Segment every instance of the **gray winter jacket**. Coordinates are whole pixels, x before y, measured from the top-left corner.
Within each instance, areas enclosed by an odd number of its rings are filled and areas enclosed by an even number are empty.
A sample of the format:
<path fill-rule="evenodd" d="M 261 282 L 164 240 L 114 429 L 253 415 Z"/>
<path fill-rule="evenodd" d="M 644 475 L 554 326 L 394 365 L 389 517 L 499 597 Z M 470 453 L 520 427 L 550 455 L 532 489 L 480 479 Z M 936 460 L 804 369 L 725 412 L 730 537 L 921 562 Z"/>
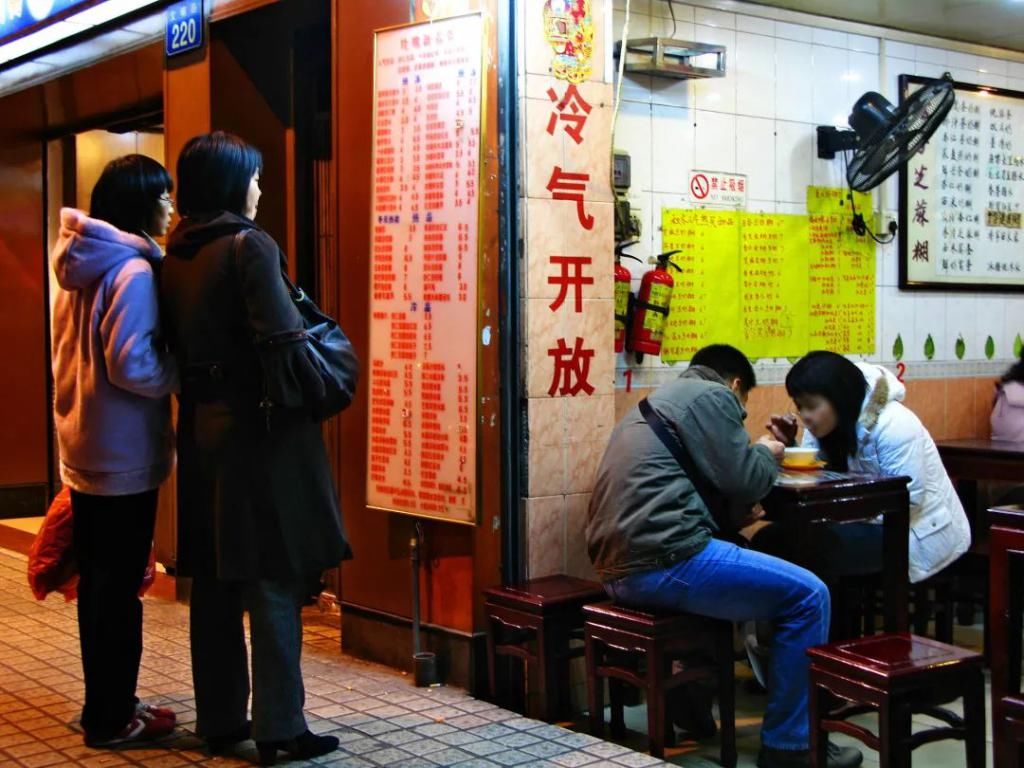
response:
<path fill-rule="evenodd" d="M 615 427 L 599 470 L 589 509 L 587 532 L 589 554 L 600 576 L 607 581 L 632 573 L 663 568 L 701 552 L 719 528 L 685 472 L 635 407 Z M 675 437 L 680 439 L 706 480 L 724 496 L 733 510 L 747 510 L 769 492 L 778 474 L 778 465 L 768 448 L 751 444 L 743 425 L 746 414 L 737 398 L 713 370 L 693 366 L 678 379 L 662 385 L 647 400 Z"/>

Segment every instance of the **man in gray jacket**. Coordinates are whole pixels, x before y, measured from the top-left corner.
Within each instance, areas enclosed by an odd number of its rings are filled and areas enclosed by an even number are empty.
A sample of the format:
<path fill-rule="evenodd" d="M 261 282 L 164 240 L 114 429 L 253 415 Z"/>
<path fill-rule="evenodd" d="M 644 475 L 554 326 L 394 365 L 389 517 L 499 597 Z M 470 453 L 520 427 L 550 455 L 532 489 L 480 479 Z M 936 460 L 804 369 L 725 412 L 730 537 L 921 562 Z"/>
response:
<path fill-rule="evenodd" d="M 731 621 L 771 620 L 775 632 L 768 678 L 769 696 L 762 729 L 762 747 L 758 759 L 759 768 L 787 768 L 809 765 L 808 687 L 807 648 L 827 642 L 830 614 L 829 590 L 814 574 L 790 563 L 746 549 L 717 537 L 734 534 L 750 515 L 751 507 L 768 493 L 776 478 L 784 446 L 766 435 L 752 446 L 744 426 L 746 397 L 757 381 L 750 363 L 738 349 L 718 344 L 698 351 L 683 376 L 658 388 L 641 406 L 631 410 L 616 427 L 599 469 L 589 511 L 587 533 L 589 553 L 613 601 L 648 609 L 683 611 Z M 863 758 L 857 749 L 829 747 L 829 768 L 857 768 Z"/>

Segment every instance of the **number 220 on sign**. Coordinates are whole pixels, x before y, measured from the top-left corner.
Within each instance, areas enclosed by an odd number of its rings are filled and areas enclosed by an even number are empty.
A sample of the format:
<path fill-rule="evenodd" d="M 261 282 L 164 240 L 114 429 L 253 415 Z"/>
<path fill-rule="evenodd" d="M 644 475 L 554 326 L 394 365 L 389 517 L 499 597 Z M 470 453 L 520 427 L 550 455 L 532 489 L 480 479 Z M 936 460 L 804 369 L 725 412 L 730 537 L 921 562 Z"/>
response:
<path fill-rule="evenodd" d="M 165 50 L 167 56 L 173 56 L 201 48 L 203 44 L 204 16 L 203 8 L 204 0 L 187 0 L 168 7 L 166 15 Z"/>

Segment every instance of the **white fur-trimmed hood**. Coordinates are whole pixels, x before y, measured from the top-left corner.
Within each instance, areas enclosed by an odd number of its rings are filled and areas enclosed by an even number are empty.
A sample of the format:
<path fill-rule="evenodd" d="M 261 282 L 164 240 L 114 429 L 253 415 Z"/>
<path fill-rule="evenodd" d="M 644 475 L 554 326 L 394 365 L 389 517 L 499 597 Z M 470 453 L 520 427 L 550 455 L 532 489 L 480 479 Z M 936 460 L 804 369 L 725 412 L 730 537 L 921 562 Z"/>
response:
<path fill-rule="evenodd" d="M 867 381 L 868 391 L 860 414 L 859 425 L 864 431 L 869 432 L 875 428 L 884 409 L 890 402 L 902 402 L 906 395 L 906 388 L 891 371 L 879 365 L 868 363 L 856 363 Z"/>

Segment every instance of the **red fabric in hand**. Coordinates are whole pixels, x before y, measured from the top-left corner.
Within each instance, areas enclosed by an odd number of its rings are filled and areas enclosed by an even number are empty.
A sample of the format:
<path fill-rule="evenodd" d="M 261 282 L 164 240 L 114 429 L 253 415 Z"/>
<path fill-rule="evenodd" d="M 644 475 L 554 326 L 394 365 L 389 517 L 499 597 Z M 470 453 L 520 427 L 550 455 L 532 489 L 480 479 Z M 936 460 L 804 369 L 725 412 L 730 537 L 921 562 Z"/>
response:
<path fill-rule="evenodd" d="M 73 546 L 73 515 L 69 488 L 65 486 L 56 496 L 50 506 L 29 552 L 27 573 L 29 585 L 36 599 L 43 600 L 50 592 L 59 591 L 68 602 L 77 598 L 78 569 Z M 151 548 L 148 563 L 139 593 L 141 598 L 155 581 L 155 550 Z"/>

